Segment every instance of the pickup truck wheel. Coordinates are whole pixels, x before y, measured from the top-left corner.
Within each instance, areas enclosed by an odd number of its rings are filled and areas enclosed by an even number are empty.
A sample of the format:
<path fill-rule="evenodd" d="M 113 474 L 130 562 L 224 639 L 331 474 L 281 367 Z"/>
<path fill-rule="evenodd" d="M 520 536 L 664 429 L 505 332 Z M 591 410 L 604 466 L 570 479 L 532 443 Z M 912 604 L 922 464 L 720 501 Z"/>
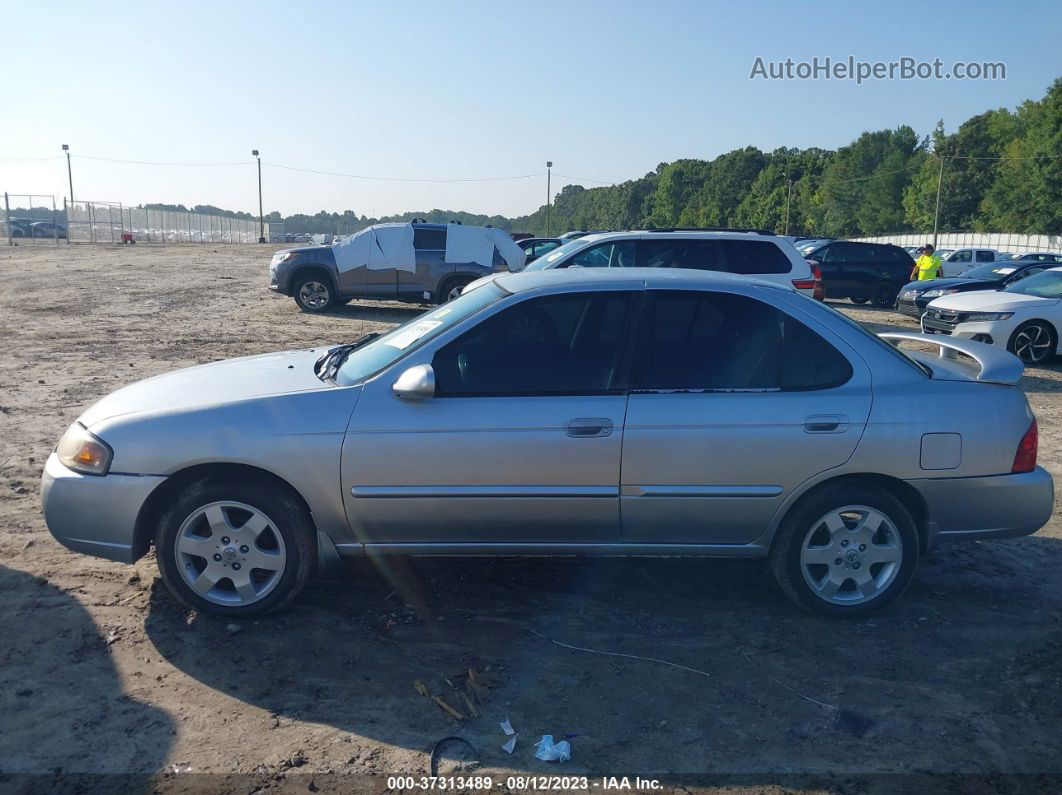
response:
<path fill-rule="evenodd" d="M 325 278 L 315 275 L 311 275 L 298 278 L 293 288 L 292 294 L 297 304 L 302 311 L 313 313 L 320 313 L 326 311 L 335 305 L 335 298 L 332 286 Z"/>
<path fill-rule="evenodd" d="M 1016 355 L 1024 362 L 1028 364 L 1038 364 L 1045 361 L 1055 354 L 1057 347 L 1057 340 L 1054 329 L 1045 321 L 1033 320 L 1023 324 L 1016 329 L 1008 342 L 1007 349 Z"/>
<path fill-rule="evenodd" d="M 202 613 L 224 618 L 245 618 L 259 615 L 285 605 L 306 583 L 314 560 L 315 534 L 312 522 L 301 503 L 265 479 L 242 477 L 200 481 L 185 489 L 162 514 L 156 539 L 157 558 L 161 576 L 168 589 L 183 603 Z"/>
<path fill-rule="evenodd" d="M 782 591 L 805 610 L 828 617 L 859 617 L 878 610 L 896 598 L 907 586 L 917 565 L 919 554 L 918 534 L 914 520 L 904 504 L 887 491 L 866 483 L 847 483 L 827 487 L 800 501 L 783 520 L 770 552 L 770 568 Z"/>

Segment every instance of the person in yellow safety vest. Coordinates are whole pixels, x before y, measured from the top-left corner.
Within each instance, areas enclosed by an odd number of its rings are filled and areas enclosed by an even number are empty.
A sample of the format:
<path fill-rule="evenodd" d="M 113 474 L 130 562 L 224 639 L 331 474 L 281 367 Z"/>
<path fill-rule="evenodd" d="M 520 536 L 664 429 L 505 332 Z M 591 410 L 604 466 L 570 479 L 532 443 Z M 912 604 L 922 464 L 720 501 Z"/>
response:
<path fill-rule="evenodd" d="M 910 277 L 912 281 L 919 280 L 930 280 L 935 279 L 942 275 L 942 259 L 935 251 L 934 246 L 930 244 L 926 244 L 922 250 L 922 254 L 916 261 L 911 273 Z"/>

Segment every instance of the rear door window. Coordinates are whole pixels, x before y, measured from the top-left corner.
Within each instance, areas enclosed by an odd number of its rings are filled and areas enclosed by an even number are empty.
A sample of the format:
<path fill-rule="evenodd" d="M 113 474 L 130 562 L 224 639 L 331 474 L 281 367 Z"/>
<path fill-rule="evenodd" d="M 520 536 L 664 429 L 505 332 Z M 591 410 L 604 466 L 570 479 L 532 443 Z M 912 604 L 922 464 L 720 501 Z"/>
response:
<path fill-rule="evenodd" d="M 720 241 L 712 240 L 653 239 L 642 242 L 643 267 L 656 267 L 710 270 L 721 270 L 718 247 Z"/>
<path fill-rule="evenodd" d="M 841 385 L 853 375 L 848 360 L 816 332 L 775 307 L 750 297 L 724 293 L 685 291 L 649 291 L 633 388 L 645 391 L 800 391 L 826 389 Z"/>
<path fill-rule="evenodd" d="M 979 250 L 976 253 L 976 262 L 992 262 L 996 259 L 993 251 Z"/>

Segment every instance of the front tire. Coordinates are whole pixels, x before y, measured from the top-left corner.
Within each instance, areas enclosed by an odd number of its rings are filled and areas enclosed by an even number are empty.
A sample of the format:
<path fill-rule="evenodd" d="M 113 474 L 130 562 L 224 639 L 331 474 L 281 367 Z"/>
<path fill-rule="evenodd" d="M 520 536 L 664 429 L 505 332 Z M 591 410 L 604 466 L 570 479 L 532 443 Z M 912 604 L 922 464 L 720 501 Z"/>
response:
<path fill-rule="evenodd" d="M 316 275 L 311 275 L 298 278 L 293 287 L 292 294 L 297 304 L 302 311 L 310 313 L 323 313 L 334 307 L 336 303 L 335 291 L 329 280 L 324 277 Z"/>
<path fill-rule="evenodd" d="M 305 509 L 293 495 L 264 478 L 242 477 L 201 480 L 184 489 L 162 514 L 156 539 L 157 560 L 163 581 L 176 598 L 196 611 L 222 618 L 250 618 L 278 608 L 290 601 L 305 584 L 313 565 L 315 550 L 313 524 Z"/>
<path fill-rule="evenodd" d="M 853 297 L 849 300 L 856 304 L 864 304 L 868 302 L 868 297 Z"/>
<path fill-rule="evenodd" d="M 1015 330 L 1007 344 L 1007 350 L 1016 355 L 1027 364 L 1042 364 L 1054 355 L 1057 348 L 1057 334 L 1051 325 L 1045 321 L 1034 320 L 1024 323 Z"/>
<path fill-rule="evenodd" d="M 769 561 L 772 574 L 783 592 L 805 610 L 827 617 L 842 618 L 863 616 L 881 609 L 902 593 L 916 570 L 919 554 L 919 539 L 914 519 L 901 501 L 884 489 L 865 483 L 851 482 L 826 487 L 803 498 L 785 517 L 774 540 Z"/>
<path fill-rule="evenodd" d="M 436 304 L 443 304 L 455 299 L 460 296 L 461 292 L 472 280 L 467 278 L 457 278 L 455 279 L 449 279 L 442 284 L 436 296 Z"/>

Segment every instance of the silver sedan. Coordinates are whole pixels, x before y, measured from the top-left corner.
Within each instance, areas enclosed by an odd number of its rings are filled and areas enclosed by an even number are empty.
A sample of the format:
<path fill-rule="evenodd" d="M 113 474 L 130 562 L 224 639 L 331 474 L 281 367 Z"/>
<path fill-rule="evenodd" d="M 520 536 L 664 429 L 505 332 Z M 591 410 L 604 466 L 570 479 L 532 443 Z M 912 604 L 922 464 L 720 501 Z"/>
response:
<path fill-rule="evenodd" d="M 1032 534 L 1048 521 L 1053 507 L 1053 479 L 1036 465 L 1037 425 L 1018 382 L 1023 366 L 1012 354 L 974 342 L 901 333 L 885 341 L 834 310 L 783 286 L 702 270 L 568 269 L 496 276 L 451 302 L 385 334 L 327 350 L 304 350 L 217 362 L 137 382 L 93 404 L 62 436 L 43 473 L 45 521 L 58 541 L 79 552 L 131 563 L 154 545 L 162 577 L 177 598 L 203 612 L 234 618 L 260 614 L 290 601 L 319 564 L 362 555 L 691 555 L 765 558 L 781 589 L 804 608 L 835 616 L 864 615 L 892 601 L 909 583 L 921 554 L 936 542 Z M 898 349 L 906 338 L 941 346 L 941 357 Z"/>

